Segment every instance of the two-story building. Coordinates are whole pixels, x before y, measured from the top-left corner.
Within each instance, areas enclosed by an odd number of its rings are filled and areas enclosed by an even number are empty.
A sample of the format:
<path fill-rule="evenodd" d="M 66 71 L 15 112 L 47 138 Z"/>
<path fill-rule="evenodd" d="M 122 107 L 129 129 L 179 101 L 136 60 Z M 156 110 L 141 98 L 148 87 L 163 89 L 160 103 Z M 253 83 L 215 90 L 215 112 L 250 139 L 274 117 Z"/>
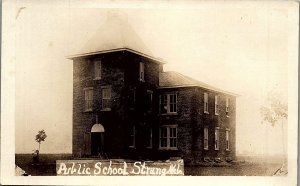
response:
<path fill-rule="evenodd" d="M 116 17 L 111 17 L 101 28 L 80 52 L 69 57 L 73 62 L 73 156 L 80 156 L 96 157 L 100 156 L 107 158 L 150 159 L 167 159 L 171 157 L 181 157 L 189 164 L 205 161 L 232 161 L 235 157 L 235 108 L 236 95 L 213 87 L 175 72 L 163 72 L 164 61 L 154 57 L 127 22 Z"/>

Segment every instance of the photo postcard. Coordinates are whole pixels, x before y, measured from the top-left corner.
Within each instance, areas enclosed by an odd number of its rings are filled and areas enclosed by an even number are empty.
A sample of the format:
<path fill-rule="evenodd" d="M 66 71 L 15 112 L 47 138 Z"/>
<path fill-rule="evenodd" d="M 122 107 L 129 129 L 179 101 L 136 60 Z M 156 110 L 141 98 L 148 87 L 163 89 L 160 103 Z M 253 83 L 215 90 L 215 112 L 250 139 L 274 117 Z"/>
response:
<path fill-rule="evenodd" d="M 15 1 L 2 2 L 2 75 L 1 176 L 3 184 L 39 184 L 138 185 L 143 178 L 148 185 L 172 183 L 176 185 L 202 183 L 220 185 L 225 183 L 232 184 L 295 185 L 297 181 L 298 91 L 298 58 L 299 4 L 295 1 L 151 1 L 34 1 Z"/>

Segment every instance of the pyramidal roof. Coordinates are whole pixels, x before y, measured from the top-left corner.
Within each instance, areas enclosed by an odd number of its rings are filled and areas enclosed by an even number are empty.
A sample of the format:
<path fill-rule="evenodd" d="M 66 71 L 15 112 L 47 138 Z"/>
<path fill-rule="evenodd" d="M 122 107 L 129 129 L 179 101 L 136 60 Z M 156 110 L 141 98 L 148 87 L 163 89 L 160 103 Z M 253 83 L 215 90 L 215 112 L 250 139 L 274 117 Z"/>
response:
<path fill-rule="evenodd" d="M 151 58 L 157 61 L 163 61 L 160 59 L 154 58 L 152 53 L 144 43 L 128 22 L 126 14 L 122 14 L 114 12 L 110 12 L 107 16 L 106 22 L 102 25 L 99 28 L 96 32 L 87 42 L 76 54 L 69 56 L 71 58 L 91 55 L 101 53 L 116 51 L 123 50 L 127 50 L 132 52 L 137 53 L 146 57 Z"/>

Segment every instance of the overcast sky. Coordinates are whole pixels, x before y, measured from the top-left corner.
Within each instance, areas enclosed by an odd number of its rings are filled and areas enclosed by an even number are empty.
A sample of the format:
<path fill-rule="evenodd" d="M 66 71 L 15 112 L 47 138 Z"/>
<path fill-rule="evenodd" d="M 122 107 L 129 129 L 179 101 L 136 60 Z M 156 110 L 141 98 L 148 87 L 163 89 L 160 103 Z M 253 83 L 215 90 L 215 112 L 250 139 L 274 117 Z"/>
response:
<path fill-rule="evenodd" d="M 280 94 L 283 100 L 287 100 L 288 74 L 288 9 L 284 2 L 266 2 L 262 3 L 254 2 L 250 5 L 246 3 L 228 3 L 212 1 L 208 3 L 187 4 L 176 8 L 165 6 L 161 8 L 115 9 L 78 8 L 65 4 L 58 8 L 38 4 L 34 5 L 19 3 L 17 7 L 27 7 L 19 11 L 15 8 L 15 26 L 16 94 L 15 133 L 16 153 L 30 153 L 39 146 L 34 139 L 38 130 L 44 129 L 48 136 L 41 146 L 41 153 L 70 153 L 72 141 L 72 61 L 68 60 L 66 56 L 81 48 L 85 43 L 105 21 L 108 13 L 112 11 L 124 14 L 133 28 L 156 57 L 162 58 L 166 61 L 165 70 L 173 70 L 225 90 L 234 92 L 240 95 L 237 99 L 236 143 L 238 152 L 245 152 L 269 154 L 275 154 L 282 153 L 281 128 L 262 124 L 259 109 L 268 91 L 274 90 Z"/>

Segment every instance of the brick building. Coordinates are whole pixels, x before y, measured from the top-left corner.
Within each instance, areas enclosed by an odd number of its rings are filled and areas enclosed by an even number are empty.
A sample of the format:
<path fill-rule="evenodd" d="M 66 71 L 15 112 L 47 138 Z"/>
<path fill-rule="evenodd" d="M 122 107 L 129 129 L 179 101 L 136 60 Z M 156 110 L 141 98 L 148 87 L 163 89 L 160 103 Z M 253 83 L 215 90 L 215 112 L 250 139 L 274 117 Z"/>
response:
<path fill-rule="evenodd" d="M 205 161 L 232 161 L 235 157 L 235 141 L 236 109 L 235 104 L 236 95 L 213 87 L 175 72 L 163 72 L 164 61 L 154 57 L 127 22 L 116 17 L 110 17 L 96 34 L 78 54 L 69 57 L 73 62 L 73 146 L 72 150 L 74 156 L 83 156 L 94 157 L 105 154 L 108 158 L 151 159 L 167 159 L 171 157 L 182 157 L 187 164 L 194 164 Z"/>

